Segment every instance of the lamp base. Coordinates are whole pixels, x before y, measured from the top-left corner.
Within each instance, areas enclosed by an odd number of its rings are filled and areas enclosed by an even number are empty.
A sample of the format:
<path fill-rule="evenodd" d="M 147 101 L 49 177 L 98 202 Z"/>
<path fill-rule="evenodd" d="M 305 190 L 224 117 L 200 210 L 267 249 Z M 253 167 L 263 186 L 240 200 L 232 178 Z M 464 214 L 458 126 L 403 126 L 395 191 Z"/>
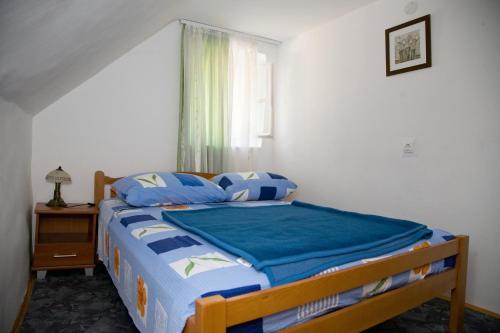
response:
<path fill-rule="evenodd" d="M 62 198 L 57 198 L 59 199 L 53 199 L 46 203 L 46 206 L 53 207 L 67 207 L 67 205 Z"/>
<path fill-rule="evenodd" d="M 55 184 L 54 193 L 53 199 L 49 201 L 46 205 L 50 207 L 67 207 L 67 205 L 64 201 L 61 196 L 60 187 L 61 183 L 60 182 L 56 182 Z"/>

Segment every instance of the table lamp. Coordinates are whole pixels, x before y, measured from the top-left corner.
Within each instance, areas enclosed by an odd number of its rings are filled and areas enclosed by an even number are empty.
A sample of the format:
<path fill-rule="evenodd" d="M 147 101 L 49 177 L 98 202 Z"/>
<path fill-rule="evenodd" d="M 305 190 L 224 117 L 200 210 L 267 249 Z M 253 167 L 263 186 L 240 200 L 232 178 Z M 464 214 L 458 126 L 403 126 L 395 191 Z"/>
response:
<path fill-rule="evenodd" d="M 67 173 L 60 167 L 48 173 L 46 177 L 47 181 L 55 183 L 54 196 L 46 205 L 52 207 L 65 207 L 68 205 L 64 201 L 61 196 L 60 187 L 61 187 L 61 183 L 65 182 L 66 183 L 71 181 L 71 176 Z"/>

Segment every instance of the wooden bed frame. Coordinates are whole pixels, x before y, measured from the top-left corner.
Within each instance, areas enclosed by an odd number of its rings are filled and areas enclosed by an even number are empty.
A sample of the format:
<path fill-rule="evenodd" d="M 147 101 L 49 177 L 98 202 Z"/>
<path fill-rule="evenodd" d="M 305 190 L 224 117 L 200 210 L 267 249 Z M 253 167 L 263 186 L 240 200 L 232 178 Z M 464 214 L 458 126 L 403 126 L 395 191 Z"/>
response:
<path fill-rule="evenodd" d="M 227 332 L 225 328 L 267 316 L 354 288 L 452 256 L 456 256 L 456 263 L 454 268 L 393 290 L 372 297 L 355 304 L 323 315 L 283 330 L 282 332 L 312 332 L 316 333 L 339 332 L 346 333 L 362 331 L 387 320 L 436 297 L 451 291 L 449 333 L 462 333 L 463 330 L 468 252 L 468 236 L 457 236 L 456 238 L 441 244 L 398 255 L 359 266 L 319 276 L 313 277 L 287 284 L 226 299 L 219 295 L 196 300 L 195 315 L 189 317 L 183 333 L 218 333 Z M 97 206 L 104 197 L 105 187 L 119 179 L 106 176 L 103 171 L 96 171 L 95 176 L 95 186 L 94 199 Z M 193 173 L 208 179 L 215 175 L 205 173 Z"/>

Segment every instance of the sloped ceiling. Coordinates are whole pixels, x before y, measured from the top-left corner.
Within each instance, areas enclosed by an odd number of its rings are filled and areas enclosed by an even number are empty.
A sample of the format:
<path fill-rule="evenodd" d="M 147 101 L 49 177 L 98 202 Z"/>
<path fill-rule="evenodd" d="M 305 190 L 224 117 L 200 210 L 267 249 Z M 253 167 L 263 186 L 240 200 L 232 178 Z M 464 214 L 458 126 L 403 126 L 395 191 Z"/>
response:
<path fill-rule="evenodd" d="M 16 104 L 29 113 L 36 114 L 95 74 L 114 60 L 174 20 L 182 18 L 251 33 L 279 40 L 284 40 L 375 0 L 0 0 L 0 97 Z"/>

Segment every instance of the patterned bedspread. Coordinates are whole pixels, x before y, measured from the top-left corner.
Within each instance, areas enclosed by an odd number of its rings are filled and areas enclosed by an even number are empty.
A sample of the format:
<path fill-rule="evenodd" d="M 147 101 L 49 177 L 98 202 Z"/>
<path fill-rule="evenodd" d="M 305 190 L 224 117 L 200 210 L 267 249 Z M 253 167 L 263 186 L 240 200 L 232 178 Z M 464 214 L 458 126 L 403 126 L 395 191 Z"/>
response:
<path fill-rule="evenodd" d="M 182 332 L 187 318 L 194 314 L 194 302 L 198 298 L 216 294 L 229 297 L 271 287 L 265 274 L 256 270 L 247 262 L 224 251 L 201 238 L 175 225 L 162 221 L 161 213 L 165 210 L 209 209 L 223 205 L 242 207 L 248 207 L 289 204 L 281 201 L 232 202 L 213 204 L 201 204 L 165 207 L 138 208 L 127 206 L 122 200 L 108 199 L 100 203 L 98 256 L 106 266 L 113 281 L 137 328 L 142 332 Z M 356 303 L 363 299 L 423 278 L 427 275 L 439 272 L 453 265 L 452 259 L 447 259 L 371 283 L 367 285 L 280 313 L 231 328 L 231 332 L 273 332 L 309 319 L 329 311 Z M 367 258 L 328 269 L 318 274 L 320 275 L 376 260 L 399 253 L 416 250 L 454 238 L 448 232 L 434 229 L 433 237 L 377 258 Z"/>

